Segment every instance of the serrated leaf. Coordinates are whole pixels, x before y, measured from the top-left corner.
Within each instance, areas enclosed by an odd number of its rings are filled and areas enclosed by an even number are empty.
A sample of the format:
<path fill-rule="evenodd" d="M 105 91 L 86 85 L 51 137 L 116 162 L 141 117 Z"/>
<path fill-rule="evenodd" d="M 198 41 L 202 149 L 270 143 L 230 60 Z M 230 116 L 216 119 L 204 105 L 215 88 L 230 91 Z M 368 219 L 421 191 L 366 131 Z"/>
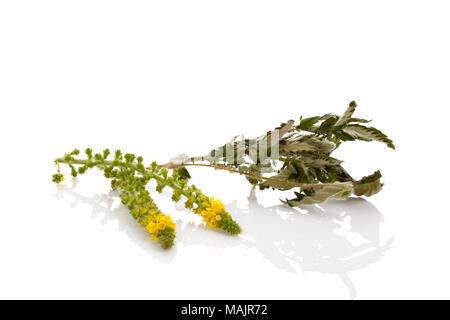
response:
<path fill-rule="evenodd" d="M 306 166 L 316 168 L 323 168 L 326 166 L 335 166 L 340 165 L 343 161 L 330 157 L 323 157 L 319 156 L 315 157 L 313 156 L 309 157 L 305 156 L 302 159 L 302 160 Z"/>
<path fill-rule="evenodd" d="M 296 176 L 299 174 L 298 173 L 295 167 L 292 163 L 288 163 L 285 167 L 281 169 L 279 173 L 273 176 L 270 177 L 277 180 L 289 181 L 292 177 L 292 176 Z M 271 181 L 264 181 L 261 185 L 261 186 L 266 187 L 271 187 L 275 189 L 282 190 L 289 190 L 293 188 L 294 188 L 294 186 L 287 184 Z"/>
<path fill-rule="evenodd" d="M 342 131 L 356 139 L 360 140 L 369 141 L 377 141 L 385 143 L 389 148 L 395 149 L 395 147 L 392 140 L 390 139 L 383 133 L 379 130 L 373 127 L 367 127 L 356 124 L 352 124 L 354 125 L 349 125 L 342 129 Z"/>
<path fill-rule="evenodd" d="M 369 123 L 373 120 L 368 120 L 360 118 L 352 118 L 346 123 Z"/>
<path fill-rule="evenodd" d="M 280 152 L 283 154 L 287 152 L 292 152 L 296 153 L 301 152 L 312 152 L 317 151 L 315 147 L 305 142 L 294 142 L 284 145 L 280 146 Z"/>
<path fill-rule="evenodd" d="M 349 106 L 344 113 L 335 124 L 335 126 L 342 126 L 346 124 L 351 118 L 357 106 L 357 105 L 355 101 L 351 101 L 353 102 L 350 102 Z"/>
<path fill-rule="evenodd" d="M 352 193 L 353 189 L 353 185 L 350 183 L 334 183 L 334 184 L 315 189 L 313 194 L 301 197 L 301 198 L 283 201 L 281 201 L 291 206 L 308 205 L 322 203 L 330 199 L 347 199 Z"/>
<path fill-rule="evenodd" d="M 331 117 L 322 122 L 322 123 L 319 127 L 317 131 L 322 133 L 327 132 L 332 128 L 334 127 L 338 119 L 337 117 Z"/>
<path fill-rule="evenodd" d="M 306 130 L 310 128 L 319 121 L 322 117 L 318 116 L 314 117 L 312 117 L 306 118 L 301 120 L 299 126 L 298 124 L 297 129 L 302 130 Z"/>
<path fill-rule="evenodd" d="M 337 116 L 330 114 L 326 114 L 322 116 L 311 117 L 307 118 L 304 119 L 300 118 L 300 124 L 295 128 L 298 130 L 302 130 L 312 132 L 316 132 L 317 130 L 320 126 L 313 126 L 320 121 L 325 121 L 331 118 L 337 118 Z"/>
<path fill-rule="evenodd" d="M 375 173 L 369 176 L 367 176 L 358 181 L 354 182 L 354 194 L 358 196 L 371 196 L 381 191 L 383 185 L 380 180 L 382 176 L 380 172 L 381 171 L 376 171 Z"/>
<path fill-rule="evenodd" d="M 312 152 L 329 153 L 333 151 L 337 146 L 332 142 L 327 140 L 321 140 L 317 137 L 313 135 L 300 135 L 298 136 L 287 139 L 285 144 L 279 146 L 279 150 L 281 154 L 288 152 L 292 152 L 296 153 L 303 152 Z"/>
<path fill-rule="evenodd" d="M 336 138 L 342 141 L 354 141 L 355 139 L 355 138 L 348 134 L 342 131 L 335 131 L 334 134 Z"/>

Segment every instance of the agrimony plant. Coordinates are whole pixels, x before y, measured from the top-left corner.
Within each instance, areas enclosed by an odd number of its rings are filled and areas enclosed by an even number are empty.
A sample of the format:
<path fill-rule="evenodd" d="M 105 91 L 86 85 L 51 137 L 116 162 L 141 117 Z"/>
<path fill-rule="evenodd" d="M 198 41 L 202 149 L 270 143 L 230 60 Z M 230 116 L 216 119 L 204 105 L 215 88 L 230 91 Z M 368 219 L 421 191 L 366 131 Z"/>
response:
<path fill-rule="evenodd" d="M 195 185 L 187 185 L 190 174 L 186 167 L 191 166 L 205 166 L 245 175 L 249 183 L 261 189 L 294 190 L 294 197 L 281 201 L 291 206 L 307 205 L 319 203 L 332 199 L 345 199 L 353 194 L 357 196 L 370 196 L 379 192 L 383 187 L 380 170 L 357 181 L 342 167 L 342 161 L 331 156 L 334 151 L 344 142 L 357 140 L 382 142 L 389 148 L 395 149 L 393 142 L 381 131 L 368 125 L 372 121 L 353 117 L 357 105 L 353 100 L 342 116 L 330 114 L 299 119 L 298 124 L 293 120 L 283 123 L 274 130 L 253 139 L 247 139 L 236 137 L 230 142 L 215 149 L 201 157 L 178 156 L 160 167 L 155 161 L 147 169 L 144 165 L 143 158 L 130 154 L 124 154 L 118 149 L 112 159 L 108 159 L 111 153 L 108 149 L 96 154 L 89 148 L 85 150 L 86 158 L 79 158 L 80 151 L 76 149 L 55 160 L 57 167 L 57 173 L 53 175 L 53 181 L 58 184 L 65 179 L 60 170 L 60 164 L 67 164 L 73 177 L 86 173 L 88 169 L 95 168 L 102 170 L 106 178 L 111 179 L 112 188 L 119 191 L 122 203 L 127 206 L 131 214 L 149 233 L 152 239 L 160 243 L 163 248 L 170 248 L 173 244 L 176 234 L 176 226 L 170 216 L 166 215 L 159 210 L 146 187 L 149 181 L 153 179 L 157 184 L 156 191 L 161 192 L 166 187 L 173 189 L 172 200 L 176 202 L 183 200 L 186 207 L 202 217 L 208 227 L 225 231 L 231 234 L 241 233 L 241 228 L 232 218 L 219 200 L 205 196 Z"/>
<path fill-rule="evenodd" d="M 206 196 L 194 185 L 188 185 L 187 180 L 183 178 L 184 170 L 173 169 L 171 173 L 165 168 L 159 168 L 156 162 L 152 163 L 149 169 L 145 168 L 143 158 L 130 154 L 123 155 L 120 150 L 116 151 L 113 159 L 108 160 L 110 152 L 107 148 L 101 153 L 94 154 L 89 147 L 85 152 L 86 158 L 78 158 L 80 151 L 76 149 L 55 160 L 57 167 L 57 173 L 53 175 L 53 182 L 59 183 L 65 180 L 60 168 L 60 164 L 66 164 L 70 168 L 72 177 L 87 173 L 88 169 L 95 168 L 102 170 L 106 178 L 111 179 L 111 188 L 119 191 L 122 203 L 126 205 L 134 219 L 148 231 L 152 239 L 160 243 L 163 248 L 168 248 L 172 247 L 176 234 L 176 226 L 170 216 L 163 214 L 151 197 L 146 187 L 149 181 L 153 179 L 157 184 L 156 190 L 161 193 L 166 186 L 173 189 L 172 200 L 176 202 L 183 200 L 186 207 L 202 217 L 208 227 L 225 231 L 231 234 L 237 234 L 241 232 L 240 226 L 235 222 L 219 200 Z"/>

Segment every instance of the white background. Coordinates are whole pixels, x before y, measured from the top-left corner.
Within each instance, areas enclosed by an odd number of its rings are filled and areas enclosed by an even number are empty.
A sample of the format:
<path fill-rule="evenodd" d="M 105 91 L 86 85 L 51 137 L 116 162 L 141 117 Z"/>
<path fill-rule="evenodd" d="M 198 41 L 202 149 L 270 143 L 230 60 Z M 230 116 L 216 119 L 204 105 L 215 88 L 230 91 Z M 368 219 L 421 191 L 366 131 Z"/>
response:
<path fill-rule="evenodd" d="M 450 5 L 445 1 L 35 1 L 0 1 L 0 171 L 0 298 L 247 298 L 288 299 L 449 298 L 450 242 L 450 213 L 448 209 L 448 133 L 450 69 Z M 192 169 L 193 182 L 207 194 L 221 199 L 244 230 L 240 237 L 231 237 L 206 229 L 187 211 L 171 202 L 168 193 L 155 196 L 162 210 L 176 218 L 178 235 L 174 249 L 163 252 L 109 192 L 109 182 L 96 170 L 74 182 L 69 179 L 57 188 L 50 180 L 55 171 L 53 159 L 76 147 L 98 150 L 108 147 L 142 155 L 148 161 L 164 162 L 178 153 L 202 154 L 240 134 L 250 137 L 263 133 L 291 118 L 343 112 L 351 99 L 358 102 L 357 116 L 373 119 L 373 125 L 387 133 L 398 147 L 395 152 L 378 143 L 346 143 L 335 154 L 356 178 L 382 169 L 385 190 L 371 198 L 328 203 L 322 206 L 290 209 L 277 202 L 280 195 L 269 191 L 253 193 L 243 177 L 206 168 Z"/>

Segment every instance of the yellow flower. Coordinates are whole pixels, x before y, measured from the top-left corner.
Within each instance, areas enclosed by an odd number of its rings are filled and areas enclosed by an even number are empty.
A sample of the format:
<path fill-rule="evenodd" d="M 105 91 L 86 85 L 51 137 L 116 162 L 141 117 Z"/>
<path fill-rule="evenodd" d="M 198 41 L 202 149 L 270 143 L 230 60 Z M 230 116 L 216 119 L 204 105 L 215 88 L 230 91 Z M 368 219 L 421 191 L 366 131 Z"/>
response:
<path fill-rule="evenodd" d="M 222 202 L 211 197 L 207 201 L 203 201 L 199 208 L 198 213 L 202 216 L 208 227 L 212 227 L 213 228 L 217 227 L 217 223 L 223 219 L 221 215 L 228 215 Z"/>
<path fill-rule="evenodd" d="M 160 222 L 158 224 L 158 229 L 161 230 L 165 229 L 166 225 L 164 224 L 166 223 Z"/>
<path fill-rule="evenodd" d="M 224 206 L 220 200 L 215 200 L 212 196 L 210 199 L 210 204 L 213 211 L 217 213 L 224 213 L 226 212 Z"/>
<path fill-rule="evenodd" d="M 156 223 L 154 222 L 150 222 L 147 226 L 146 228 L 149 233 L 152 234 L 157 232 L 158 231 L 158 227 Z"/>
<path fill-rule="evenodd" d="M 65 176 L 63 175 L 62 174 L 61 181 L 65 181 Z"/>
<path fill-rule="evenodd" d="M 158 237 L 157 236 L 152 234 L 151 237 L 152 240 L 157 241 L 158 241 Z"/>

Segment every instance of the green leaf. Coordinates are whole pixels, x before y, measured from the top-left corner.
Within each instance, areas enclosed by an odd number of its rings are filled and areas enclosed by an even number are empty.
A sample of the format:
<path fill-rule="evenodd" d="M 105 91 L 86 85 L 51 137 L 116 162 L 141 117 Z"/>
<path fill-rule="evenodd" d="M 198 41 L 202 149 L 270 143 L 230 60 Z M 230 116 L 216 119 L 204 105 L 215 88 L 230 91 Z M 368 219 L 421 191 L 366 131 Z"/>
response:
<path fill-rule="evenodd" d="M 376 171 L 375 173 L 369 176 L 367 176 L 358 181 L 354 182 L 354 194 L 358 196 L 366 196 L 368 197 L 377 193 L 381 191 L 383 185 L 380 181 L 380 180 L 382 176 L 380 172 L 381 171 Z"/>
<path fill-rule="evenodd" d="M 355 138 L 348 134 L 342 131 L 335 131 L 334 134 L 336 138 L 342 141 L 354 141 L 355 139 Z"/>
<path fill-rule="evenodd" d="M 312 152 L 329 153 L 333 151 L 336 147 L 335 143 L 325 140 L 320 140 L 317 136 L 313 135 L 299 135 L 297 136 L 291 137 L 283 140 L 284 143 L 279 146 L 280 154 L 285 154 L 291 152 L 295 153 L 306 152 Z"/>
<path fill-rule="evenodd" d="M 390 139 L 383 133 L 379 130 L 373 127 L 366 127 L 361 125 L 355 124 L 351 124 L 353 125 L 349 125 L 342 129 L 343 132 L 347 134 L 356 139 L 366 141 L 377 141 L 385 143 L 389 148 L 395 149 L 395 147 L 392 140 Z"/>
<path fill-rule="evenodd" d="M 182 179 L 188 180 L 192 177 L 191 176 L 188 170 L 184 167 L 180 167 L 177 169 L 176 170 L 179 175 L 179 178 Z"/>
<path fill-rule="evenodd" d="M 301 120 L 299 126 L 298 124 L 297 129 L 302 130 L 306 130 L 310 128 L 319 121 L 322 117 L 318 116 L 314 117 L 312 117 L 306 118 Z"/>
<path fill-rule="evenodd" d="M 313 126 L 320 121 L 325 121 L 331 118 L 337 118 L 337 116 L 330 114 L 326 114 L 322 116 L 311 117 L 307 118 L 304 119 L 300 118 L 300 124 L 295 128 L 298 130 L 302 130 L 306 131 L 315 132 L 318 128 L 318 126 Z"/>
<path fill-rule="evenodd" d="M 238 167 L 238 171 L 242 173 L 250 173 L 259 176 L 261 176 L 261 170 L 264 166 L 260 164 L 252 164 L 250 165 L 242 165 Z M 247 176 L 246 175 L 246 179 L 253 185 L 255 185 L 259 183 L 261 181 L 253 177 Z"/>
<path fill-rule="evenodd" d="M 309 157 L 305 155 L 301 160 L 306 166 L 316 168 L 323 168 L 327 166 L 335 166 L 340 165 L 343 161 L 330 157 L 320 156 L 310 155 Z"/>
<path fill-rule="evenodd" d="M 355 101 L 351 101 L 353 102 L 350 102 L 349 106 L 345 112 L 339 119 L 335 124 L 335 126 L 342 126 L 346 124 L 351 118 L 357 106 L 356 102 Z"/>
<path fill-rule="evenodd" d="M 308 205 L 322 203 L 330 199 L 347 199 L 352 193 L 353 189 L 353 185 L 350 183 L 334 183 L 334 184 L 315 189 L 311 195 L 307 195 L 302 197 L 298 197 L 298 199 L 287 200 L 282 202 L 287 204 L 291 206 Z"/>
<path fill-rule="evenodd" d="M 360 118 L 352 118 L 346 123 L 369 123 L 373 120 L 368 120 Z"/>
<path fill-rule="evenodd" d="M 273 176 L 271 176 L 271 178 L 279 180 L 288 181 L 294 177 L 298 177 L 298 172 L 296 168 L 292 163 L 288 163 L 285 167 L 281 169 L 279 173 Z M 294 186 L 287 184 L 271 181 L 267 181 L 262 182 L 261 185 L 264 188 L 271 187 L 275 189 L 282 190 L 289 190 L 293 188 L 294 188 Z"/>
<path fill-rule="evenodd" d="M 323 133 L 327 132 L 332 128 L 333 128 L 338 120 L 338 118 L 336 117 L 331 117 L 327 119 L 320 125 L 320 126 L 317 131 Z"/>

